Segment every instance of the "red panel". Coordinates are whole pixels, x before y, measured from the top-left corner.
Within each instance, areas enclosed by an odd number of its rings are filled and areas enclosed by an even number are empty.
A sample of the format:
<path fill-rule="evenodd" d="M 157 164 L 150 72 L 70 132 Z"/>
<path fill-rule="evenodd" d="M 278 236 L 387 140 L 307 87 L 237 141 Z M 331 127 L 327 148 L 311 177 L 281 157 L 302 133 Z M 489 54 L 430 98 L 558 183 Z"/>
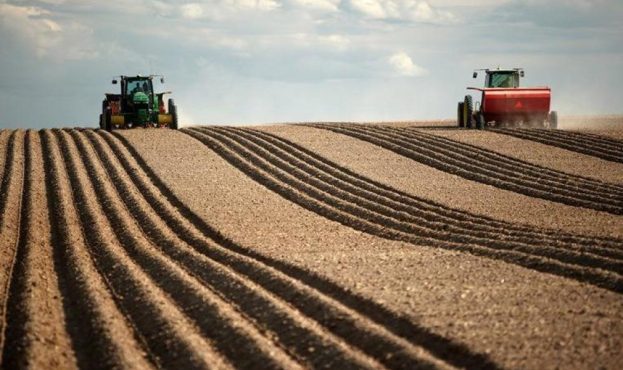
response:
<path fill-rule="evenodd" d="M 549 88 L 523 88 L 501 89 L 498 88 L 494 89 L 482 89 L 483 94 L 482 101 L 482 108 L 484 115 L 525 115 L 544 114 L 549 113 L 551 97 L 551 92 Z"/>

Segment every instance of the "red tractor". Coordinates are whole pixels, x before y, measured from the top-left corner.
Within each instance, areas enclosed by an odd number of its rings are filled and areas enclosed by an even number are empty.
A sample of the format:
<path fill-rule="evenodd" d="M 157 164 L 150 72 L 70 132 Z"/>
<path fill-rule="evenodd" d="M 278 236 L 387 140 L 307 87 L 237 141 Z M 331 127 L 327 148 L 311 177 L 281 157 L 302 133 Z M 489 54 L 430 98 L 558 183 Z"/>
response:
<path fill-rule="evenodd" d="M 519 87 L 520 78 L 525 76 L 522 68 L 507 69 L 503 70 L 498 68 L 493 70 L 483 69 L 474 71 L 473 78 L 477 78 L 479 71 L 485 71 L 485 88 L 468 87 L 467 89 L 481 92 L 481 99 L 475 106 L 471 95 L 466 95 L 463 101 L 458 103 L 458 127 L 483 129 L 487 126 L 493 126 L 500 127 L 504 126 L 517 127 L 525 126 L 532 127 L 542 127 L 557 128 L 557 112 L 550 111 L 551 91 L 550 87 Z"/>

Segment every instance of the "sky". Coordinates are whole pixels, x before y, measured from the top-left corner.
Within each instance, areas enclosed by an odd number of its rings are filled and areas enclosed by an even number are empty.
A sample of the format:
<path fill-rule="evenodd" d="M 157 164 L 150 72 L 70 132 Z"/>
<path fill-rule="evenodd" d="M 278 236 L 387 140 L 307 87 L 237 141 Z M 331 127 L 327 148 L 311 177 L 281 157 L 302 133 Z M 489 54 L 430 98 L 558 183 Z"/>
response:
<path fill-rule="evenodd" d="M 155 84 L 158 91 L 173 91 L 182 125 L 251 124 L 278 122 L 411 120 L 454 118 L 457 103 L 466 93 L 465 86 L 482 86 L 482 79 L 472 80 L 473 68 L 522 67 L 526 70 L 523 85 L 552 87 L 552 106 L 560 115 L 623 114 L 623 0 L 472 0 L 226 0 L 158 1 L 136 0 L 104 1 L 78 0 L 0 1 L 0 128 L 96 127 L 104 93 L 119 90 L 111 81 L 117 75 L 164 74 L 165 85 Z"/>

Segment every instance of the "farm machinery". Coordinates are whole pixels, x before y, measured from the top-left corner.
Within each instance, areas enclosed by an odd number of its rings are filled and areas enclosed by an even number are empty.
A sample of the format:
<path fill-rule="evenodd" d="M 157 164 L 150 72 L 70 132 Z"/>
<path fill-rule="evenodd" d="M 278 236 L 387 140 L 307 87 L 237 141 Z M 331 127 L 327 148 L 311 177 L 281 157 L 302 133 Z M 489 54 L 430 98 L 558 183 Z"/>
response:
<path fill-rule="evenodd" d="M 111 84 L 120 84 L 120 94 L 105 93 L 106 97 L 102 103 L 102 112 L 100 116 L 99 127 L 108 131 L 115 129 L 123 129 L 139 127 L 167 127 L 173 129 L 178 129 L 177 107 L 172 99 L 168 99 L 166 110 L 165 108 L 164 95 L 172 92 L 154 93 L 153 82 L 154 77 L 160 77 L 160 82 L 164 84 L 164 77 L 155 75 L 143 76 L 120 76 L 119 80 L 113 79 Z"/>
<path fill-rule="evenodd" d="M 557 128 L 557 112 L 550 111 L 551 91 L 550 87 L 520 87 L 520 78 L 524 78 L 524 70 L 520 68 L 508 69 L 501 69 L 482 69 L 473 71 L 473 78 L 477 78 L 479 71 L 485 71 L 485 83 L 483 88 L 469 87 L 467 89 L 481 92 L 480 101 L 475 104 L 471 95 L 466 95 L 463 101 L 458 103 L 457 118 L 459 127 L 482 129 L 487 126 L 536 127 L 542 127 Z"/>

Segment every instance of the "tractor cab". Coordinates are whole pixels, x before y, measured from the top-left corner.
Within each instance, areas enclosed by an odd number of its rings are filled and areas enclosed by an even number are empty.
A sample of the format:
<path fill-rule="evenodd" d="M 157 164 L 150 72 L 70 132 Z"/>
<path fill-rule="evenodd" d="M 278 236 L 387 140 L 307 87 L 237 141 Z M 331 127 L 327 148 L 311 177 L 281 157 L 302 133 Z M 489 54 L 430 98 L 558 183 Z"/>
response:
<path fill-rule="evenodd" d="M 122 80 L 122 90 L 124 96 L 131 96 L 133 99 L 135 95 L 139 93 L 142 95 L 153 96 L 153 86 L 151 78 L 141 77 L 136 77 L 134 78 L 127 78 L 124 80 Z"/>
<path fill-rule="evenodd" d="M 505 70 L 495 69 L 496 70 L 483 69 L 486 75 L 485 80 L 485 88 L 518 88 L 520 85 L 520 77 L 524 77 L 524 73 L 523 69 L 515 68 L 515 69 Z M 477 78 L 478 72 L 474 70 L 473 78 Z"/>

